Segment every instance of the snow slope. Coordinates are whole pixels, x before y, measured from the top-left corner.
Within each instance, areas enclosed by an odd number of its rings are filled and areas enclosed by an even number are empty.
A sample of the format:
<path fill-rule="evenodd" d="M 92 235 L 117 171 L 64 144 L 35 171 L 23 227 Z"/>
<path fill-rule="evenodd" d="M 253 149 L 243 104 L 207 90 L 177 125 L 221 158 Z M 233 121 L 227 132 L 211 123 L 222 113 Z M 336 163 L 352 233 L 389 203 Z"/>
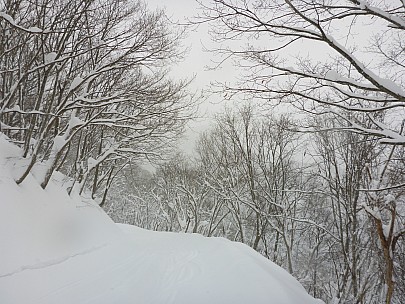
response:
<path fill-rule="evenodd" d="M 199 235 L 156 232 L 144 230 L 133 226 L 115 224 L 93 201 L 69 197 L 60 185 L 63 176 L 57 174 L 46 190 L 42 190 L 32 174 L 18 187 L 12 177 L 21 162 L 19 149 L 8 142 L 6 137 L 0 133 L 0 304 L 23 303 L 75 304 L 88 303 L 106 304 L 117 303 L 123 304 L 130 303 L 254 303 L 300 304 L 323 303 L 310 297 L 299 283 L 284 270 L 267 260 L 245 245 L 220 238 L 206 238 Z"/>

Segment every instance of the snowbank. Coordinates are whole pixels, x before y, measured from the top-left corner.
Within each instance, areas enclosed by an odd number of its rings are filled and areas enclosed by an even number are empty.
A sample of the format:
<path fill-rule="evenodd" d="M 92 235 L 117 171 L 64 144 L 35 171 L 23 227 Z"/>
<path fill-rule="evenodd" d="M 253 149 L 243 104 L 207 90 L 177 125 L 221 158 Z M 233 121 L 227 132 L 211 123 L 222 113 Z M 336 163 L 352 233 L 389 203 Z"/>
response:
<path fill-rule="evenodd" d="M 154 232 L 127 225 L 117 225 L 93 202 L 70 198 L 57 182 L 51 182 L 46 190 L 42 190 L 35 178 L 30 176 L 18 187 L 11 176 L 19 163 L 20 150 L 10 143 L 4 135 L 0 135 L 0 304 L 23 303 L 75 304 L 84 303 L 111 304 L 142 303 L 265 303 L 290 304 L 322 303 L 309 296 L 300 284 L 284 270 L 267 260 L 245 245 L 218 238 L 206 238 L 199 235 Z"/>

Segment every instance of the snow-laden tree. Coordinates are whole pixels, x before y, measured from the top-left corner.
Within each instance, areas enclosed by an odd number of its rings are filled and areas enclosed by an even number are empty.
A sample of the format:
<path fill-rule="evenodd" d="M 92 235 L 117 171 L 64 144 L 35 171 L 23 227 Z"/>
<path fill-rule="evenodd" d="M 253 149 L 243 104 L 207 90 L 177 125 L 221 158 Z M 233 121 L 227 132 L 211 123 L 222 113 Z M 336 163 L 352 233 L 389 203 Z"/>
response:
<path fill-rule="evenodd" d="M 243 69 L 242 81 L 237 84 L 228 83 L 222 85 L 228 96 L 238 93 L 250 94 L 267 102 L 292 104 L 300 109 L 319 115 L 330 113 L 339 118 L 340 124 L 334 128 L 378 136 L 383 144 L 405 145 L 405 136 L 403 127 L 405 100 L 405 54 L 404 50 L 405 32 L 405 2 L 400 0 L 371 1 L 359 0 L 277 0 L 273 1 L 219 0 L 200 1 L 202 12 L 196 22 L 207 22 L 211 24 L 211 33 L 213 38 L 219 45 L 213 50 L 222 55 L 222 60 L 231 60 Z M 341 111 L 359 113 L 357 116 L 341 115 Z M 385 124 L 379 120 L 377 113 L 385 113 Z"/>
<path fill-rule="evenodd" d="M 403 186 L 405 182 L 404 175 L 404 170 L 405 160 L 403 147 L 395 146 L 390 147 L 380 147 L 377 151 L 377 158 L 365 165 L 363 176 L 364 180 L 363 183 L 364 187 L 361 191 L 364 199 L 363 208 L 365 210 L 374 226 L 373 234 L 380 258 L 380 270 L 384 275 L 384 282 L 386 286 L 386 303 L 402 303 L 405 299 L 402 286 L 403 284 L 403 269 L 401 269 L 404 262 L 403 249 L 405 237 L 405 190 Z"/>
<path fill-rule="evenodd" d="M 131 224 L 150 229 L 168 231 L 200 233 L 208 236 L 213 235 L 220 222 L 216 219 L 220 210 L 213 205 L 215 197 L 209 187 L 205 185 L 203 172 L 198 164 L 190 164 L 185 155 L 177 154 L 170 160 L 160 164 L 153 176 L 145 178 L 145 172 L 141 169 L 130 165 L 125 167 L 122 174 L 116 179 L 104 208 L 116 221 Z"/>
<path fill-rule="evenodd" d="M 297 186 L 301 186 L 301 173 L 294 160 L 298 141 L 296 141 L 297 134 L 288 131 L 289 121 L 285 117 L 260 120 L 255 115 L 253 107 L 248 107 L 218 116 L 214 129 L 203 134 L 197 144 L 197 157 L 191 162 L 187 161 L 184 155 L 178 155 L 171 160 L 158 166 L 155 173 L 145 189 L 136 181 L 121 182 L 123 177 L 119 178 L 113 187 L 111 195 L 105 208 L 122 221 L 144 225 L 151 225 L 143 222 L 133 222 L 133 212 L 140 214 L 145 210 L 146 205 L 156 213 L 156 218 L 152 216 L 153 227 L 160 230 L 191 232 L 198 232 L 207 235 L 224 236 L 230 239 L 244 242 L 256 250 L 284 265 L 293 273 L 293 252 L 297 242 L 293 231 L 297 225 L 307 225 L 312 223 L 302 221 L 298 213 L 302 206 L 302 192 L 290 190 Z M 119 189 L 126 184 L 132 185 L 124 191 Z M 124 167 L 125 176 L 129 171 Z M 122 193 L 131 193 L 130 197 Z"/>
<path fill-rule="evenodd" d="M 381 277 L 376 275 L 378 266 L 377 254 L 371 239 L 376 236 L 367 215 L 363 209 L 364 198 L 360 189 L 363 185 L 364 167 L 371 162 L 376 162 L 376 140 L 367 140 L 366 136 L 350 133 L 336 133 L 331 132 L 321 132 L 314 134 L 315 149 L 314 158 L 316 164 L 318 180 L 318 191 L 326 195 L 320 207 L 330 214 L 325 224 L 335 237 L 331 238 L 327 234 L 325 244 L 330 249 L 319 254 L 320 259 L 332 261 L 332 263 L 324 262 L 318 267 L 324 271 L 319 273 L 319 289 L 325 294 L 325 298 L 333 299 L 337 303 L 355 302 L 378 303 L 383 299 L 380 299 L 382 282 Z M 318 128 L 332 127 L 337 122 L 332 119 L 328 121 L 318 121 Z M 316 210 L 312 216 L 318 216 Z M 331 284 L 325 284 L 328 280 Z"/>
<path fill-rule="evenodd" d="M 402 186 L 403 147 L 380 145 L 377 139 L 367 135 L 344 132 L 334 132 L 330 130 L 313 133 L 315 148 L 313 156 L 316 164 L 317 192 L 322 193 L 324 198 L 318 209 L 325 210 L 329 215 L 324 221 L 333 238 L 326 234 L 325 241 L 329 250 L 316 254 L 324 261 L 319 268 L 324 270 L 318 274 L 318 290 L 323 293 L 325 298 L 334 299 L 338 303 L 354 302 L 377 303 L 402 303 L 401 284 L 395 283 L 401 279 L 403 259 L 400 254 L 403 246 L 404 224 L 403 199 L 404 191 Z M 319 130 L 332 129 L 338 123 L 332 115 L 328 120 L 317 119 L 314 123 Z M 316 209 L 311 213 L 314 218 L 319 216 Z M 334 282 L 328 284 L 321 282 Z"/>
<path fill-rule="evenodd" d="M 295 265 L 300 239 L 308 230 L 322 228 L 314 222 L 306 218 L 306 198 L 309 193 L 305 190 L 307 178 L 299 165 L 298 161 L 302 152 L 298 148 L 301 144 L 298 134 L 291 132 L 291 121 L 284 116 L 259 118 L 253 107 L 249 106 L 236 111 L 230 111 L 218 117 L 215 129 L 203 135 L 197 145 L 198 159 L 201 165 L 205 182 L 218 199 L 224 212 L 224 235 L 231 239 L 244 242 L 262 254 L 283 266 L 291 273 L 302 272 Z"/>
<path fill-rule="evenodd" d="M 173 82 L 168 75 L 167 66 L 182 54 L 178 51 L 181 31 L 171 28 L 162 11 L 150 12 L 142 1 L 76 1 L 40 0 L 36 1 L 14 0 L 0 3 L 0 129 L 23 148 L 23 157 L 27 160 L 21 172 L 16 173 L 16 182 L 21 183 L 39 160 L 48 162 L 40 177 L 42 188 L 46 186 L 54 170 L 62 165 L 65 160 L 69 160 L 75 170 L 73 176 L 81 188 L 88 181 L 90 173 L 94 171 L 92 184 L 96 185 L 100 176 L 100 165 L 110 159 L 132 159 L 156 154 L 159 148 L 165 147 L 168 139 L 179 132 L 190 114 L 189 110 L 193 101 L 186 92 L 187 81 Z"/>

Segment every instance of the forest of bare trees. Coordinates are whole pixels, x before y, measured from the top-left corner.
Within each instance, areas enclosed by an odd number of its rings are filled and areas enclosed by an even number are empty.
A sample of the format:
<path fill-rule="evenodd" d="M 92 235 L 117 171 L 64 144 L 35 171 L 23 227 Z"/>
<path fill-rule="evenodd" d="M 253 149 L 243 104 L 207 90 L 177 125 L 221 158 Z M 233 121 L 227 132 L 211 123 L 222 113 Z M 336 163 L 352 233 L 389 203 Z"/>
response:
<path fill-rule="evenodd" d="M 77 188 L 81 194 L 85 186 L 91 188 L 93 198 L 101 196 L 103 203 L 112 180 L 123 166 L 136 160 L 155 157 L 162 153 L 172 139 L 182 131 L 184 125 L 192 114 L 194 101 L 186 91 L 188 80 L 172 80 L 168 74 L 168 67 L 182 55 L 179 45 L 183 30 L 170 27 L 162 11 L 150 12 L 142 1 L 38 1 L 12 0 L 1 3 L 0 22 L 0 76 L 0 130 L 22 148 L 25 165 L 15 173 L 16 182 L 21 183 L 31 171 L 35 172 L 45 189 L 54 170 L 61 170 L 73 179 L 69 189 Z M 41 168 L 35 165 L 42 163 Z"/>
<path fill-rule="evenodd" d="M 401 303 L 404 299 L 403 280 L 405 261 L 404 232 L 404 189 L 395 185 L 403 183 L 403 169 L 405 162 L 401 149 L 395 149 L 391 146 L 381 146 L 377 140 L 361 134 L 326 131 L 309 134 L 299 134 L 294 129 L 294 123 L 285 116 L 259 118 L 253 107 L 249 106 L 219 116 L 213 129 L 200 136 L 196 149 L 196 156 L 189 160 L 183 155 L 177 155 L 170 161 L 158 166 L 154 175 L 137 168 L 126 172 L 127 178 L 135 182 L 135 187 L 124 180 L 119 182 L 105 208 L 114 220 L 156 230 L 198 233 L 208 236 L 219 236 L 245 243 L 286 269 L 301 281 L 310 293 L 328 303 L 383 303 L 390 291 L 390 303 Z M 335 125 L 337 118 L 332 117 L 313 122 L 321 129 Z M 393 285 L 392 291 L 387 290 L 388 282 Z"/>
<path fill-rule="evenodd" d="M 218 61 L 215 66 L 230 62 L 240 74 L 239 82 L 213 83 L 210 89 L 214 96 L 239 101 L 239 105 L 218 113 L 212 127 L 200 134 L 192 156 L 176 152 L 171 144 L 182 134 L 185 125 L 194 115 L 197 101 L 188 91 L 189 80 L 170 78 L 170 66 L 184 55 L 180 45 L 185 28 L 169 22 L 163 11 L 150 11 L 142 0 L 113 1 L 2 0 L 0 7 L 0 131 L 21 148 L 21 165 L 13 172 L 16 183 L 21 184 L 31 172 L 45 189 L 58 170 L 66 176 L 66 189 L 70 195 L 89 195 L 99 203 L 115 221 L 154 230 L 197 233 L 212 237 L 223 237 L 246 244 L 284 268 L 300 281 L 310 294 L 330 304 L 357 303 L 405 303 L 405 3 L 401 0 L 366 1 L 360 0 L 257 0 L 199 0 L 200 9 L 189 25 L 208 24 L 215 47 L 210 50 Z M 152 159 L 157 163 L 155 172 L 146 171 L 139 162 Z"/>

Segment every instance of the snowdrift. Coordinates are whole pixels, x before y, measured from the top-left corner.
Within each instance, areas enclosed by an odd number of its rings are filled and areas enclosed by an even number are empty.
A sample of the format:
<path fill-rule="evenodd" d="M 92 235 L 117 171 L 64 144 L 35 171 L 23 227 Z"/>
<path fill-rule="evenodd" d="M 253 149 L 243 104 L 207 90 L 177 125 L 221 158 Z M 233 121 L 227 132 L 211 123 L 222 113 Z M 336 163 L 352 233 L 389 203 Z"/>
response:
<path fill-rule="evenodd" d="M 40 303 L 67 304 L 95 303 L 99 304 L 128 303 L 263 303 L 292 304 L 323 303 L 308 295 L 302 286 L 284 270 L 267 260 L 245 245 L 220 238 L 206 238 L 199 235 L 154 232 L 127 225 L 115 224 L 93 201 L 69 197 L 61 186 L 62 176 L 56 175 L 46 190 L 42 190 L 34 176 L 30 175 L 22 185 L 16 185 L 13 179 L 13 171 L 18 170 L 20 150 L 9 142 L 6 137 L 0 133 L 0 304 Z"/>

